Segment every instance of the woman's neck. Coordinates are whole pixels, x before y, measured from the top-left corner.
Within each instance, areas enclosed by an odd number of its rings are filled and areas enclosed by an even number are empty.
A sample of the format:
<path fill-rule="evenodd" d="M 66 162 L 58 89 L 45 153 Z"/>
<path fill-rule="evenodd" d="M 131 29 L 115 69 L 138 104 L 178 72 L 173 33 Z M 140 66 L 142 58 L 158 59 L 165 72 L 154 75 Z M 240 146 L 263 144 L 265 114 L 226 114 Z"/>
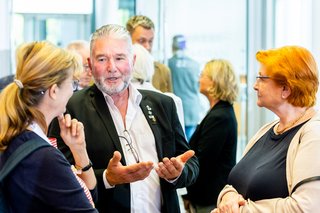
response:
<path fill-rule="evenodd" d="M 308 120 L 315 114 L 315 110 L 313 108 L 305 107 L 292 107 L 288 109 L 283 113 L 279 116 L 280 120 L 278 125 L 275 126 L 275 131 L 277 134 L 281 134 L 286 131 Z"/>
<path fill-rule="evenodd" d="M 213 108 L 220 100 L 219 99 L 209 98 L 210 108 Z"/>

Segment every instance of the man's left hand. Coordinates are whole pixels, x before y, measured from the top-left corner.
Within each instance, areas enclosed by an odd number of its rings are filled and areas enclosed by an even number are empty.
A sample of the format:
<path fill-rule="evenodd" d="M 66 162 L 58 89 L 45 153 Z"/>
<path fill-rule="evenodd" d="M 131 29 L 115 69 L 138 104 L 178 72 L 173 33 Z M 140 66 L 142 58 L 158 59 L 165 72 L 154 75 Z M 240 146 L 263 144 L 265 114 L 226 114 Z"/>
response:
<path fill-rule="evenodd" d="M 195 153 L 193 150 L 189 150 L 184 153 L 176 157 L 168 158 L 167 157 L 163 158 L 163 161 L 158 163 L 158 167 L 156 169 L 157 174 L 158 172 L 159 177 L 163 178 L 167 180 L 173 180 L 177 178 L 181 174 L 185 164 Z"/>

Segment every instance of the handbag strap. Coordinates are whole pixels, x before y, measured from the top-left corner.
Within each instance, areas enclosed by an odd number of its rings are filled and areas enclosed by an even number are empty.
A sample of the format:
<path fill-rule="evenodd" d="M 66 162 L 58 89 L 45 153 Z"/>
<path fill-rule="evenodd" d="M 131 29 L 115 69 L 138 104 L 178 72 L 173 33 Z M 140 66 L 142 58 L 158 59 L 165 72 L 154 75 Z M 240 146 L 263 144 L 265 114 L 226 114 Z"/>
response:
<path fill-rule="evenodd" d="M 38 139 L 32 139 L 27 141 L 23 144 L 18 147 L 11 155 L 7 160 L 4 165 L 2 169 L 0 171 L 0 182 L 2 182 L 5 177 L 19 164 L 22 160 L 36 150 L 42 147 L 51 146 L 51 145 L 42 139 L 36 138 Z"/>
<path fill-rule="evenodd" d="M 310 177 L 303 180 L 297 183 L 293 188 L 291 194 L 295 192 L 296 189 L 300 186 L 306 183 L 314 181 L 318 181 L 320 180 L 320 176 L 312 176 L 314 177 Z M 298 144 L 302 143 L 301 142 L 301 134 L 300 132 L 299 140 Z M 306 123 L 310 120 L 309 118 L 309 120 L 304 123 Z"/>
<path fill-rule="evenodd" d="M 302 185 L 306 183 L 314 181 L 318 181 L 320 180 L 320 176 L 316 176 L 308 178 L 307 178 L 301 181 L 295 185 L 292 191 L 293 194 L 297 188 Z"/>

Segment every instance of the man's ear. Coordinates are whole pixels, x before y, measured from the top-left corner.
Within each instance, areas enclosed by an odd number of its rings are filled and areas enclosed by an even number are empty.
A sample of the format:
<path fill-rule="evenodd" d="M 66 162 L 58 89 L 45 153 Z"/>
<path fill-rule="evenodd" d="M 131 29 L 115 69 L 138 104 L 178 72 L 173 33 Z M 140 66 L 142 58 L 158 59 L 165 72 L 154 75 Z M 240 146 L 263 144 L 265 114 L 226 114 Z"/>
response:
<path fill-rule="evenodd" d="M 88 57 L 87 60 L 88 65 L 92 73 L 92 67 L 90 57 Z"/>
<path fill-rule="evenodd" d="M 136 60 L 136 54 L 133 54 L 132 63 L 132 67 L 134 67 Z"/>
<path fill-rule="evenodd" d="M 58 84 L 54 84 L 48 88 L 48 91 L 49 97 L 55 100 L 58 98 L 57 91 L 58 93 L 59 87 L 56 85 Z"/>
<path fill-rule="evenodd" d="M 281 97 L 285 99 L 291 94 L 291 89 L 287 86 L 283 86 L 282 91 Z"/>

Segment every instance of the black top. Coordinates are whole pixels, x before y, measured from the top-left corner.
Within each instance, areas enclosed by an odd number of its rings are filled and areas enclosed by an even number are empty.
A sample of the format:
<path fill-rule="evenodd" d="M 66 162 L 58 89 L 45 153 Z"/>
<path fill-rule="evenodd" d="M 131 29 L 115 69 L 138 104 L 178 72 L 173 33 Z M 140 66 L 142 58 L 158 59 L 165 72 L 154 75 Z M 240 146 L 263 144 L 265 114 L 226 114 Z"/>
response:
<path fill-rule="evenodd" d="M 190 140 L 190 146 L 194 151 L 199 160 L 200 168 L 199 176 L 196 183 L 187 188 L 188 194 L 184 197 L 189 200 L 194 204 L 203 206 L 216 205 L 218 194 L 227 183 L 229 173 L 235 164 L 236 162 L 237 134 L 237 123 L 233 107 L 230 103 L 223 101 L 219 101 L 209 112 L 197 128 Z"/>
<path fill-rule="evenodd" d="M 248 152 L 231 171 L 227 182 L 234 187 L 245 199 L 249 198 L 254 201 L 263 199 L 278 198 L 284 198 L 289 195 L 287 187 L 286 170 L 286 159 L 288 148 L 292 139 L 294 136 L 304 123 L 303 123 L 279 135 L 276 135 L 273 130 L 274 126 L 270 130 L 258 140 Z"/>

